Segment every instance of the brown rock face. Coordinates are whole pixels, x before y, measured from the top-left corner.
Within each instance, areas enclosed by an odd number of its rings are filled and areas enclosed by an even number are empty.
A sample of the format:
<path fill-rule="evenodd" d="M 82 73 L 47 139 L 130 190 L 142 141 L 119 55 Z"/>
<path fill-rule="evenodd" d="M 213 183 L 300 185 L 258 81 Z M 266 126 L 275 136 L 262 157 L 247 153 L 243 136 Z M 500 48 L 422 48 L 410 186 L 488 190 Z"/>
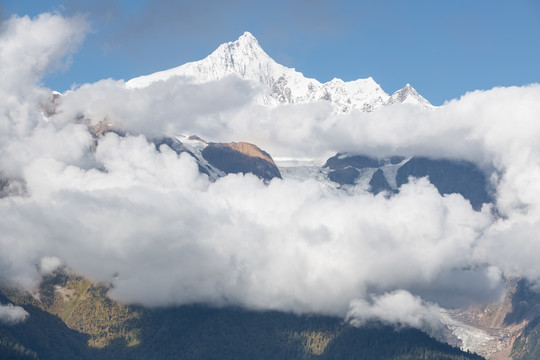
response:
<path fill-rule="evenodd" d="M 224 146 L 248 156 L 252 157 L 256 157 L 265 160 L 275 166 L 274 162 L 270 155 L 255 145 L 250 143 L 244 142 L 231 142 L 229 143 L 223 143 Z"/>
<path fill-rule="evenodd" d="M 230 143 L 210 143 L 202 152 L 203 158 L 213 166 L 228 174 L 231 173 L 251 173 L 265 180 L 270 180 L 276 177 L 281 178 L 280 172 L 270 155 L 253 144 L 242 142 L 237 143 L 234 142 Z"/>

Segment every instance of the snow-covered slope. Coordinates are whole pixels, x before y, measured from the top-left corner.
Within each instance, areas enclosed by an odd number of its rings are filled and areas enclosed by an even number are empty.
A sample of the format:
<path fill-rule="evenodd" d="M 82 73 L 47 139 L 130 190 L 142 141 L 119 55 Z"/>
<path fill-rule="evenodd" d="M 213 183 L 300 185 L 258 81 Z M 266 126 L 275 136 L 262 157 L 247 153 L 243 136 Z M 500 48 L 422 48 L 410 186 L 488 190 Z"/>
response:
<path fill-rule="evenodd" d="M 252 82 L 261 88 L 261 95 L 256 99 L 258 103 L 268 106 L 276 106 L 280 104 L 297 104 L 321 101 L 330 101 L 334 107 L 336 113 L 347 113 L 354 109 L 358 109 L 362 111 L 372 111 L 377 110 L 397 101 L 412 99 L 421 99 L 420 104 L 430 104 L 409 86 L 399 91 L 391 97 L 371 78 L 363 79 L 347 82 L 340 79 L 334 79 L 326 83 L 321 83 L 315 79 L 306 78 L 299 72 L 281 65 L 276 62 L 266 54 L 252 34 L 245 32 L 238 40 L 220 45 L 214 52 L 203 60 L 187 63 L 178 67 L 129 80 L 126 85 L 131 88 L 138 88 L 145 87 L 156 81 L 167 80 L 176 76 L 189 77 L 193 82 L 200 83 L 221 79 L 227 76 L 234 75 Z M 402 96 L 396 95 L 402 91 Z"/>
<path fill-rule="evenodd" d="M 387 102 L 387 105 L 391 105 L 395 103 L 404 103 L 411 104 L 420 105 L 429 108 L 433 106 L 423 97 L 408 83 L 405 87 L 397 91 L 391 96 Z"/>

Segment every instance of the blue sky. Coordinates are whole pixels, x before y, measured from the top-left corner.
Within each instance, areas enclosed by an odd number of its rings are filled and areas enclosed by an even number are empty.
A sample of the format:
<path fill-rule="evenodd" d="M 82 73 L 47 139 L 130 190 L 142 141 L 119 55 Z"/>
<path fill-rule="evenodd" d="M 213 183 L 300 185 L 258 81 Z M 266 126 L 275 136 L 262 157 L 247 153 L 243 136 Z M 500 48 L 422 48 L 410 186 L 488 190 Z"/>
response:
<path fill-rule="evenodd" d="M 235 40 L 245 31 L 253 33 L 265 51 L 278 62 L 324 82 L 336 77 L 348 80 L 372 76 L 389 94 L 409 83 L 436 106 L 475 89 L 489 89 L 496 86 L 524 85 L 540 81 L 540 2 L 533 0 L 508 1 L 498 0 L 465 0 L 445 1 L 423 0 L 387 0 L 329 1 L 309 0 L 260 2 L 241 0 L 218 1 L 134 0 L 96 0 L 92 1 L 76 0 L 53 1 L 49 0 L 0 0 L 1 16 L 5 19 L 13 14 L 34 16 L 45 11 L 55 11 L 66 15 L 85 14 L 93 27 L 81 49 L 73 58 L 70 69 L 49 75 L 43 81 L 46 86 L 61 91 L 68 89 L 74 84 L 97 81 L 104 78 L 127 79 L 180 65 L 186 62 L 204 58 L 223 42 Z"/>

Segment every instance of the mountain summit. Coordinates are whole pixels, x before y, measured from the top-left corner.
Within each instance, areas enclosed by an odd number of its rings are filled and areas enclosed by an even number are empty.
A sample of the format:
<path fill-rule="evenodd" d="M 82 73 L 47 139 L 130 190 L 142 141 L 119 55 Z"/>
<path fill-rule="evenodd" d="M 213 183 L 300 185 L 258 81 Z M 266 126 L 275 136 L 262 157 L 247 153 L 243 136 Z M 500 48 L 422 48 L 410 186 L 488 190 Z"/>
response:
<path fill-rule="evenodd" d="M 315 79 L 307 78 L 301 73 L 292 68 L 288 68 L 275 62 L 261 47 L 255 37 L 250 32 L 246 32 L 235 41 L 222 44 L 209 56 L 199 61 L 190 62 L 175 68 L 136 78 L 130 80 L 125 84 L 131 88 L 139 88 L 148 86 L 154 82 L 167 80 L 177 76 L 186 77 L 197 83 L 201 83 L 218 80 L 232 75 L 252 82 L 262 90 L 256 101 L 267 106 L 276 106 L 282 104 L 294 104 L 309 103 L 319 101 L 329 101 L 334 107 L 336 113 L 347 113 L 355 109 L 368 112 L 380 109 L 392 103 L 407 99 L 412 92 L 406 87 L 390 97 L 371 77 L 348 82 L 338 79 L 334 79 L 326 83 L 321 83 Z M 417 103 L 427 106 L 431 106 L 428 102 L 411 88 L 417 96 L 411 95 L 415 99 L 423 99 Z"/>
<path fill-rule="evenodd" d="M 409 84 L 405 84 L 407 85 L 394 93 L 390 98 L 387 103 L 387 105 L 391 105 L 395 103 L 399 103 L 418 104 L 422 105 L 426 107 L 432 107 L 432 105 L 422 96 Z"/>

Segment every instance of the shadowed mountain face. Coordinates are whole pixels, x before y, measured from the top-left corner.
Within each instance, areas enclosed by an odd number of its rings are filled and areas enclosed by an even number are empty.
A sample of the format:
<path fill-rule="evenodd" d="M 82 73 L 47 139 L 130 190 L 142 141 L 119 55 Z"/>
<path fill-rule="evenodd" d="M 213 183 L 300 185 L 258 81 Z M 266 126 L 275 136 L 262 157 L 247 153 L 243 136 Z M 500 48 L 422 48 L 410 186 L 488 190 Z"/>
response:
<path fill-rule="evenodd" d="M 522 331 L 515 340 L 510 354 L 513 360 L 517 360 L 540 359 L 540 294 L 532 289 L 533 284 L 525 280 L 520 280 L 517 284 L 515 292 L 511 299 L 511 311 L 507 313 L 504 319 L 505 324 L 518 326 L 523 325 Z"/>
<path fill-rule="evenodd" d="M 346 168 L 338 169 L 331 171 L 328 175 L 329 179 L 341 185 L 354 185 L 357 178 L 359 177 L 360 173 L 356 168 L 352 167 L 348 167 Z"/>
<path fill-rule="evenodd" d="M 382 170 L 381 169 L 377 169 L 377 170 L 373 175 L 369 183 L 371 191 L 373 194 L 377 194 L 383 191 L 392 191 L 392 190 L 385 177 Z"/>
<path fill-rule="evenodd" d="M 228 174 L 235 173 L 251 173 L 265 180 L 270 180 L 274 178 L 282 178 L 279 170 L 272 159 L 269 154 L 252 144 L 243 142 L 237 143 L 210 143 L 202 151 L 202 155 L 211 165 Z"/>
<path fill-rule="evenodd" d="M 89 336 L 69 328 L 59 317 L 47 312 L 40 308 L 36 301 L 34 304 L 25 304 L 25 310 L 30 314 L 24 322 L 13 325 L 7 325 L 0 321 L 0 359 L 15 359 L 19 360 L 36 359 L 95 359 L 97 354 L 92 351 L 87 345 Z M 2 292 L 0 288 L 0 304 L 4 304 L 12 302 Z M 13 293 L 7 295 L 13 295 Z"/>
<path fill-rule="evenodd" d="M 537 317 L 526 326 L 523 331 L 521 335 L 515 340 L 511 353 L 512 359 L 517 360 L 540 359 L 540 317 Z"/>
<path fill-rule="evenodd" d="M 185 152 L 189 154 L 196 159 L 197 159 L 194 153 L 190 151 L 187 147 L 178 140 L 174 138 L 168 137 L 163 137 L 161 138 L 154 139 L 153 143 L 158 151 L 161 145 L 166 145 L 178 154 Z M 199 161 L 197 161 L 198 168 L 199 172 L 210 176 L 210 170 Z"/>
<path fill-rule="evenodd" d="M 487 192 L 487 182 L 483 173 L 474 164 L 464 161 L 454 161 L 442 159 L 431 159 L 423 157 L 414 157 L 399 168 L 396 177 L 396 182 L 398 187 L 408 182 L 408 178 L 412 176 L 417 178 L 421 177 L 428 176 L 431 183 L 438 189 L 439 193 L 444 194 L 458 193 L 471 202 L 472 207 L 476 210 L 480 210 L 482 204 L 493 201 Z"/>
<path fill-rule="evenodd" d="M 163 137 L 159 138 L 153 140 L 154 144 L 157 150 L 159 150 L 160 145 L 166 145 L 178 154 L 182 152 L 186 152 L 190 154 L 191 156 L 195 157 L 195 155 L 185 146 L 178 140 L 174 138 L 168 137 Z"/>
<path fill-rule="evenodd" d="M 328 159 L 323 167 L 327 167 L 333 170 L 338 170 L 347 168 L 352 167 L 357 169 L 372 168 L 376 168 L 381 165 L 379 160 L 367 156 L 361 155 L 355 155 L 349 156 L 339 153 L 334 156 Z"/>
<path fill-rule="evenodd" d="M 197 137 L 192 136 L 187 140 L 185 144 L 176 138 L 166 137 L 157 138 L 153 140 L 158 152 L 161 145 L 166 145 L 178 154 L 185 152 L 189 154 L 197 160 L 199 171 L 210 176 L 214 180 L 218 177 L 228 174 L 232 174 L 241 173 L 245 174 L 250 173 L 264 180 L 270 180 L 274 178 L 281 178 L 280 172 L 270 155 L 256 146 L 252 144 L 244 142 L 218 143 L 207 143 L 203 140 Z M 194 147 L 186 146 L 188 142 L 198 144 Z"/>
<path fill-rule="evenodd" d="M 363 177 L 369 177 L 369 191 L 376 194 L 382 191 L 397 191 L 401 185 L 408 183 L 410 177 L 418 178 L 428 176 L 429 180 L 438 190 L 442 194 L 458 193 L 471 202 L 472 207 L 476 210 L 480 210 L 483 204 L 493 201 L 487 191 L 488 183 L 482 171 L 475 164 L 465 161 L 458 161 L 442 159 L 432 159 L 424 157 L 413 157 L 407 161 L 405 157 L 395 156 L 383 159 L 379 159 L 357 154 L 338 154 L 327 160 L 324 167 L 330 169 L 328 175 L 329 179 L 341 185 L 354 185 Z"/>

